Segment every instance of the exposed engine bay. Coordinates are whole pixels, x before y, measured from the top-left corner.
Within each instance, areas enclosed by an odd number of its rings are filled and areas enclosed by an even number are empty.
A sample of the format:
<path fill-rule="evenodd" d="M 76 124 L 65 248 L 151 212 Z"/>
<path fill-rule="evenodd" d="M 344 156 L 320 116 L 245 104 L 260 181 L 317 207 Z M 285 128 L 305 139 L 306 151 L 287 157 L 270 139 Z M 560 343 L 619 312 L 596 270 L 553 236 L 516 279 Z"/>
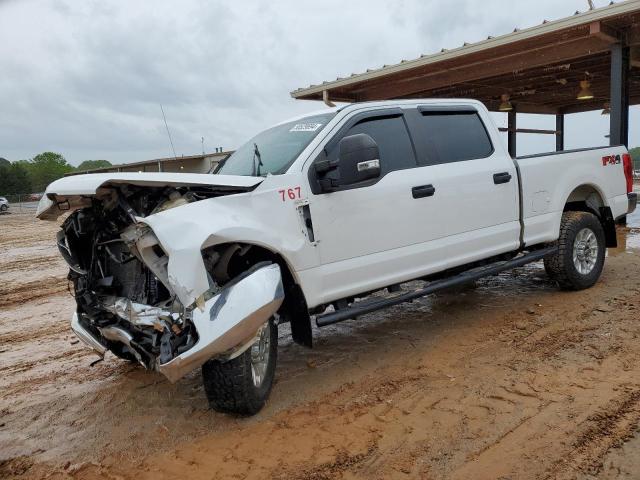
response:
<path fill-rule="evenodd" d="M 139 363 L 148 369 L 158 370 L 174 381 L 213 356 L 232 358 L 246 349 L 260 332 L 262 325 L 279 308 L 283 298 L 279 267 L 268 262 L 256 263 L 249 269 L 230 266 L 246 247 L 228 245 L 221 249 L 212 248 L 203 252 L 202 259 L 209 273 L 209 290 L 191 305 L 183 305 L 167 278 L 168 256 L 149 226 L 138 220 L 166 210 L 237 191 L 207 186 L 143 187 L 124 184 L 100 188 L 94 196 L 83 198 L 84 207 L 73 212 L 64 222 L 57 238 L 58 248 L 70 267 L 69 277 L 77 304 L 72 326 L 80 338 L 100 354 L 109 350 L 119 357 Z"/>

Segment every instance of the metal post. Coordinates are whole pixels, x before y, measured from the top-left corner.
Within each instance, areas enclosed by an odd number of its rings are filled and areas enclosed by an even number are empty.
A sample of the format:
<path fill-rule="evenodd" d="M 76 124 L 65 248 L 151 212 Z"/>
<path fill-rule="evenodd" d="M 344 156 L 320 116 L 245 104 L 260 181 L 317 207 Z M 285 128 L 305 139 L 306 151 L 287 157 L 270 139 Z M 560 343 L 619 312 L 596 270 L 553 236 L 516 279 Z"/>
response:
<path fill-rule="evenodd" d="M 515 109 L 508 112 L 508 152 L 514 159 L 517 155 L 517 135 L 516 131 L 517 127 L 517 115 Z"/>
<path fill-rule="evenodd" d="M 565 150 L 565 119 L 563 113 L 557 113 L 556 116 L 556 151 L 559 152 Z"/>
<path fill-rule="evenodd" d="M 628 146 L 629 116 L 629 71 L 630 49 L 618 43 L 611 46 L 611 80 L 610 101 L 611 105 L 610 124 L 610 145 L 623 145 Z"/>

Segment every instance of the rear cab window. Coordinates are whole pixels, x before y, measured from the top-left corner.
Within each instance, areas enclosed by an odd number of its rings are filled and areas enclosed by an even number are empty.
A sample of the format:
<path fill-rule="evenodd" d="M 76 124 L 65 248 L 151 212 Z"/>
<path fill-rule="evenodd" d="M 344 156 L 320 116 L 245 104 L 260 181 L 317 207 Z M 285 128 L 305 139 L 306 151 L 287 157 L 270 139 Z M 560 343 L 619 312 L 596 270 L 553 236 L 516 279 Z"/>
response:
<path fill-rule="evenodd" d="M 414 140 L 419 147 L 418 163 L 423 166 L 464 161 L 487 158 L 493 154 L 494 148 L 484 123 L 475 109 L 467 108 L 448 108 L 418 107 L 417 111 L 412 115 L 410 124 Z"/>

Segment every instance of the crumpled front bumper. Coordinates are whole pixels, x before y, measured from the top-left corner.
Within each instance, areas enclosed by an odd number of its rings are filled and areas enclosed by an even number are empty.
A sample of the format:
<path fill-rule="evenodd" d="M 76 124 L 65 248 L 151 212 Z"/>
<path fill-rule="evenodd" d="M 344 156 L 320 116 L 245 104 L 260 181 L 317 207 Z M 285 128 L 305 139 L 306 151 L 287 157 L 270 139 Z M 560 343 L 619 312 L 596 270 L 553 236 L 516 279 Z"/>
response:
<path fill-rule="evenodd" d="M 155 368 L 173 382 L 178 380 L 191 371 L 199 367 L 211 358 L 230 358 L 237 355 L 250 346 L 262 327 L 278 310 L 284 299 L 284 291 L 282 283 L 280 267 L 276 264 L 268 264 L 262 266 L 258 265 L 240 277 L 233 280 L 205 303 L 203 308 L 194 308 L 191 312 L 191 320 L 198 334 L 198 340 L 191 348 L 164 364 L 156 362 Z M 104 339 L 98 337 L 82 326 L 76 313 L 72 319 L 72 328 L 78 337 L 102 357 L 107 349 Z"/>
<path fill-rule="evenodd" d="M 206 302 L 203 309 L 194 309 L 191 319 L 199 335 L 198 341 L 192 348 L 168 362 L 157 367 L 172 383 L 202 364 L 214 356 L 237 354 L 237 347 L 249 347 L 261 328 L 276 312 L 284 300 L 284 291 L 281 278 L 280 267 L 275 263 L 260 268 L 235 281 Z"/>

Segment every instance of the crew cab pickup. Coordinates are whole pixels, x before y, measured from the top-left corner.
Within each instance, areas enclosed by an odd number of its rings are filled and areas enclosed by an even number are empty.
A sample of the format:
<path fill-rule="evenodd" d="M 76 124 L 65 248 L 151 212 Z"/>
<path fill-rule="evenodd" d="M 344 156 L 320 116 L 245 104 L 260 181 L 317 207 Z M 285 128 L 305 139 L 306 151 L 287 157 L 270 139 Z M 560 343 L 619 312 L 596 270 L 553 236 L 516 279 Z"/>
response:
<path fill-rule="evenodd" d="M 606 248 L 616 246 L 615 221 L 636 209 L 631 158 L 624 147 L 603 147 L 511 159 L 488 112 L 482 103 L 469 100 L 409 100 L 355 104 L 289 120 L 258 134 L 229 157 L 214 174 L 146 173 L 111 173 L 71 176 L 52 183 L 40 202 L 36 216 L 49 221 L 67 213 L 57 238 L 58 249 L 69 265 L 77 305 L 70 324 L 81 340 L 102 356 L 106 351 L 160 372 L 173 382 L 199 366 L 211 407 L 223 411 L 252 415 L 262 407 L 271 389 L 276 364 L 278 323 L 290 322 L 293 341 L 312 347 L 312 322 L 324 326 L 541 259 L 548 273 L 564 289 L 590 288 L 602 273 Z"/>

